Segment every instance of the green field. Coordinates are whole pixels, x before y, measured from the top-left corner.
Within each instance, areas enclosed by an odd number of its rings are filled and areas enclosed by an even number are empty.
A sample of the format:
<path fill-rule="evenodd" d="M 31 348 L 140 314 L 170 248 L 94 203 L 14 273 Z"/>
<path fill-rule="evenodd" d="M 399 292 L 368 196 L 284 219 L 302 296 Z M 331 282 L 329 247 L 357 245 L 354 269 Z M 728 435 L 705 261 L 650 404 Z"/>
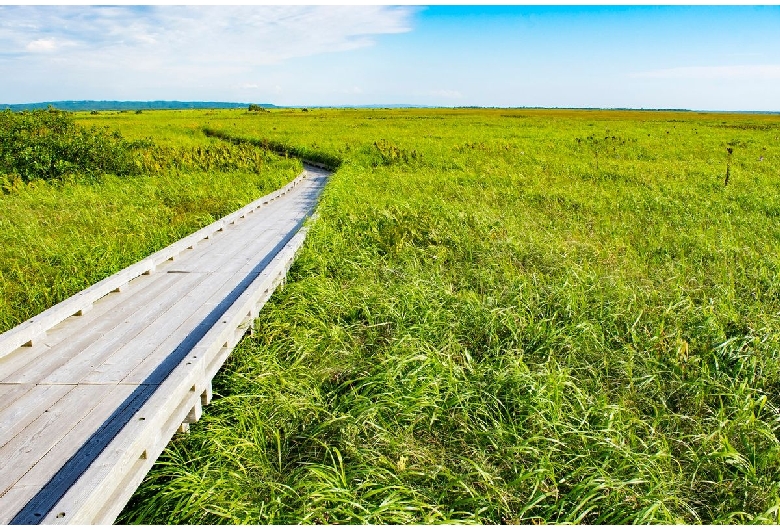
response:
<path fill-rule="evenodd" d="M 205 136 L 197 127 L 169 127 L 171 114 L 159 113 L 153 125 L 141 119 L 146 115 L 126 114 L 133 117 L 121 127 L 124 143 L 137 143 L 125 149 L 112 133 L 118 128 L 98 123 L 83 136 L 69 126 L 75 125 L 56 116 L 52 123 L 13 123 L 11 112 L 0 113 L 0 332 L 5 331 L 85 288 L 292 180 L 300 172 L 300 163 L 249 147 L 234 146 Z M 121 175 L 103 173 L 102 166 L 121 171 Z M 69 157 L 67 164 L 57 161 Z M 123 164 L 112 164 L 119 158 Z"/>
<path fill-rule="evenodd" d="M 79 260 L 104 259 L 106 273 L 291 178 L 299 163 L 262 148 L 340 163 L 324 194 L 315 223 L 282 291 L 277 292 L 256 321 L 258 333 L 242 342 L 214 383 L 215 399 L 189 434 L 175 437 L 118 520 L 125 523 L 604 523 L 780 523 L 780 116 L 649 112 L 446 109 L 416 110 L 273 110 L 180 111 L 78 115 L 77 123 L 118 130 L 127 141 L 148 146 L 134 151 L 143 171 L 132 176 L 22 184 L 0 196 L 0 267 L 5 328 L 88 283 Z M 235 161 L 215 172 L 195 162 L 180 168 L 169 162 L 208 144 L 232 151 Z M 144 195 L 183 198 L 176 211 L 189 222 L 174 230 L 164 207 L 135 202 Z M 104 201 L 125 216 L 104 215 L 90 226 L 90 201 Z M 156 219 L 166 238 L 147 235 L 144 216 Z M 241 161 L 254 152 L 264 160 L 257 173 Z M 235 195 L 218 206 L 199 207 L 235 189 Z M 147 241 L 126 253 L 127 240 Z"/>

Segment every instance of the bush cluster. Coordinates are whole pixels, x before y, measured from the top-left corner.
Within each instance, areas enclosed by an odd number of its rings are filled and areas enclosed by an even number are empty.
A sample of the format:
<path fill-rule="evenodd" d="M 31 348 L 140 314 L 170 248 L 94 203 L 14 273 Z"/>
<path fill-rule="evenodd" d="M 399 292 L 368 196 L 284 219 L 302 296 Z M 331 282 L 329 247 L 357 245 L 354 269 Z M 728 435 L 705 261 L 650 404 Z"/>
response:
<path fill-rule="evenodd" d="M 69 113 L 51 108 L 15 113 L 9 110 L 0 112 L 0 175 L 6 175 L 5 180 L 11 181 L 56 180 L 74 174 L 94 177 L 107 173 L 122 175 L 136 173 L 138 168 L 134 161 L 132 146 L 117 132 L 110 132 L 106 129 L 85 128 L 76 124 Z"/>

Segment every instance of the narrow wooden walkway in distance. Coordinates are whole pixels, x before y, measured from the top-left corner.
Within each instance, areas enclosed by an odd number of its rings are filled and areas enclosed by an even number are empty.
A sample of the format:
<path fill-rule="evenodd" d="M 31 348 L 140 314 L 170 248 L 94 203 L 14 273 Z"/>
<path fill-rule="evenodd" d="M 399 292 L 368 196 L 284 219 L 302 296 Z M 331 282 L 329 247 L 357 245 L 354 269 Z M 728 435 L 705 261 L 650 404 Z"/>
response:
<path fill-rule="evenodd" d="M 329 172 L 308 165 L 304 174 L 282 195 L 262 199 L 195 235 L 156 254 L 156 261 L 131 267 L 0 336 L 0 524 L 111 524 L 175 432 L 200 419 L 201 407 L 211 400 L 211 380 L 286 273 L 305 236 L 302 223 L 313 210 Z"/>

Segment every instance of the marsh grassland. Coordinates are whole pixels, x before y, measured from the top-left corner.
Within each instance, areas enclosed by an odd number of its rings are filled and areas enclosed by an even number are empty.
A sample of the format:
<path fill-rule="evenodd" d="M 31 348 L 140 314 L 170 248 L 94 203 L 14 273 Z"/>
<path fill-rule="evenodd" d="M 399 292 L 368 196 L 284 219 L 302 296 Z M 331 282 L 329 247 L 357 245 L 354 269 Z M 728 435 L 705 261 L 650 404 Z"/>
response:
<path fill-rule="evenodd" d="M 206 137 L 199 129 L 171 128 L 166 113 L 157 114 L 152 123 L 143 120 L 148 115 L 110 114 L 117 121 L 127 118 L 120 132 L 113 122 L 101 123 L 108 115 L 89 116 L 96 122 L 83 127 L 69 114 L 41 111 L 24 115 L 0 112 L 0 332 L 5 331 L 85 288 L 294 179 L 301 165 L 249 147 L 238 147 Z"/>
<path fill-rule="evenodd" d="M 122 523 L 677 523 L 778 523 L 780 490 L 780 116 L 648 112 L 449 109 L 415 110 L 289 110 L 264 112 L 228 111 L 78 115 L 83 126 L 107 126 L 138 146 L 135 156 L 151 160 L 209 145 L 264 158 L 261 170 L 155 167 L 147 161 L 141 174 L 89 182 L 33 183 L 2 194 L 0 262 L 6 327 L 86 282 L 85 272 L 106 271 L 141 255 L 291 177 L 298 166 L 285 153 L 338 162 L 305 245 L 287 280 L 261 313 L 255 335 L 244 339 L 214 383 L 215 399 L 189 433 L 174 439 L 120 517 Z M 41 269 L 55 279 L 36 287 Z"/>

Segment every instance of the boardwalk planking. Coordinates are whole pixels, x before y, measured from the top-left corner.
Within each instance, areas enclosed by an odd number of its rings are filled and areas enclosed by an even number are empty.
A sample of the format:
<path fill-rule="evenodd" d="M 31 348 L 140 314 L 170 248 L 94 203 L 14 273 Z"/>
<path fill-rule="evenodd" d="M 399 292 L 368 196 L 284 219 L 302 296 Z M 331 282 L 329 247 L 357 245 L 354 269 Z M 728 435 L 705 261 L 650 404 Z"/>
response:
<path fill-rule="evenodd" d="M 307 176 L 274 197 L 264 198 L 170 247 L 87 290 L 0 337 L 0 357 L 0 523 L 112 523 L 176 430 L 200 417 L 201 407 L 211 400 L 211 379 L 284 276 L 306 233 L 299 226 L 314 207 L 329 172 L 307 166 Z"/>

